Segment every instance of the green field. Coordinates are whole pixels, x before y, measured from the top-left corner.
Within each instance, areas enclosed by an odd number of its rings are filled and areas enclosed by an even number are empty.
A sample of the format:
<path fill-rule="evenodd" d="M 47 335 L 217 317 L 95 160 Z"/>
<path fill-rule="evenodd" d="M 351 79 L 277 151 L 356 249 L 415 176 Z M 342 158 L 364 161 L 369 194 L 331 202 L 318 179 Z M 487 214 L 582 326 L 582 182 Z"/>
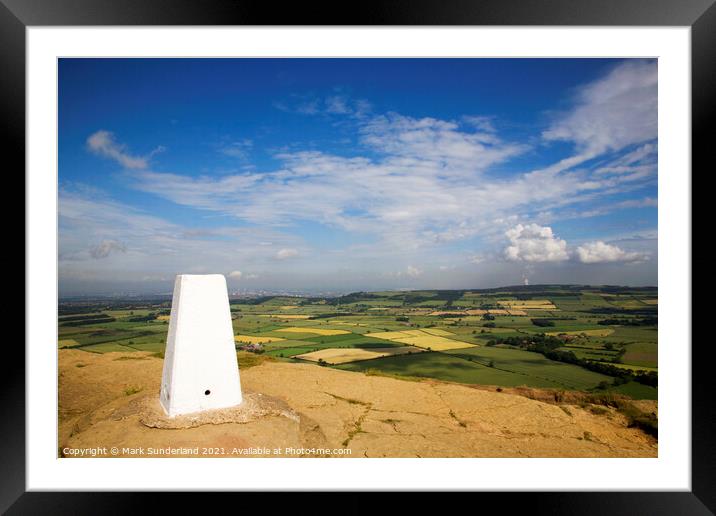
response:
<path fill-rule="evenodd" d="M 303 362 L 292 357 L 314 351 L 335 348 L 398 348 L 407 344 L 364 335 L 372 333 L 437 329 L 447 339 L 469 343 L 472 347 L 441 352 L 408 353 L 364 360 L 333 366 L 339 369 L 434 379 L 471 384 L 539 387 L 602 392 L 611 390 L 637 398 L 655 399 L 658 362 L 657 292 L 655 288 L 548 286 L 536 286 L 478 290 L 383 292 L 359 292 L 333 298 L 274 296 L 231 300 L 234 334 L 283 338 L 251 350 L 288 362 Z M 171 299 L 61 302 L 58 324 L 58 347 L 77 349 L 93 353 L 144 351 L 159 353 L 164 352 Z M 517 301 L 523 306 L 537 306 L 544 301 L 552 303 L 555 309 L 524 309 L 526 315 L 486 315 L 467 311 L 503 309 L 503 302 Z M 350 332 L 336 335 L 319 335 L 315 331 L 338 330 Z M 301 328 L 297 331 L 280 331 L 287 328 Z"/>

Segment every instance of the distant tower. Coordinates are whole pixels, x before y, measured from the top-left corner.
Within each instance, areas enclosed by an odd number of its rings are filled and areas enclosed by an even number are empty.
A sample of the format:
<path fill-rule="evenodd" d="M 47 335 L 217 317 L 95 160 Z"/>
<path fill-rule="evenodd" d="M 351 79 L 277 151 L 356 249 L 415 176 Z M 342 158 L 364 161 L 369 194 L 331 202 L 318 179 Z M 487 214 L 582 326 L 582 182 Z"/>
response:
<path fill-rule="evenodd" d="M 226 282 L 224 275 L 177 275 L 175 282 L 160 394 L 160 402 L 166 413 L 170 416 L 238 405 L 242 402 L 242 396 Z"/>

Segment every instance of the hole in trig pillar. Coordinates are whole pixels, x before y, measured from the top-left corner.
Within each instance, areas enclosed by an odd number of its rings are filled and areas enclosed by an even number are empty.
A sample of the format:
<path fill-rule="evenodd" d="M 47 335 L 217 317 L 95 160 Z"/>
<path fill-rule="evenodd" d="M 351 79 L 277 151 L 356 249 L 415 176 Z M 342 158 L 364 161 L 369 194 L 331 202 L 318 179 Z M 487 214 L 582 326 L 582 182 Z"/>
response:
<path fill-rule="evenodd" d="M 204 391 L 204 394 L 208 396 L 209 394 L 210 396 L 211 391 L 207 389 L 207 390 Z"/>

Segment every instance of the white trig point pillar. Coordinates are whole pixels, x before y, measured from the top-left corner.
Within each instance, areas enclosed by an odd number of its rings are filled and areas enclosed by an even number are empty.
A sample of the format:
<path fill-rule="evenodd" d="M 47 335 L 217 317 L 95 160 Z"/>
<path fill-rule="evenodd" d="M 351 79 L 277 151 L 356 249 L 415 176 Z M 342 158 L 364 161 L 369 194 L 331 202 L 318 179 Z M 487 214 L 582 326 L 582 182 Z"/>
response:
<path fill-rule="evenodd" d="M 177 275 L 175 282 L 167 342 L 166 346 L 160 395 L 160 403 L 169 416 L 234 406 L 242 403 L 242 396 L 226 281 L 222 274 L 207 275 Z"/>

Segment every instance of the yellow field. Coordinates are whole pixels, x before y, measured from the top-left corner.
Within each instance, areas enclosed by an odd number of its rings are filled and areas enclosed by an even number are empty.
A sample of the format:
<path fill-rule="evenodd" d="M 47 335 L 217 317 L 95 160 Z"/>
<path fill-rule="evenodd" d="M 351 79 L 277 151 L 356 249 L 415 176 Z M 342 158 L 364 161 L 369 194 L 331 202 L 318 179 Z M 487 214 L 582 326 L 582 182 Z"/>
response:
<path fill-rule="evenodd" d="M 434 328 L 427 328 L 423 330 L 422 331 L 431 335 L 444 336 L 452 336 L 455 334 L 448 331 L 440 329 Z"/>
<path fill-rule="evenodd" d="M 414 346 L 427 349 L 428 348 L 435 351 L 443 351 L 447 350 L 474 347 L 474 345 L 467 343 L 448 339 L 443 337 L 431 335 L 427 335 L 423 336 L 410 336 L 400 339 L 392 339 L 396 342 L 410 344 Z"/>
<path fill-rule="evenodd" d="M 647 300 L 642 300 L 645 304 L 652 305 L 658 305 L 658 299 L 645 299 Z"/>
<path fill-rule="evenodd" d="M 157 317 L 157 320 L 162 321 L 166 321 L 170 320 L 170 316 L 168 315 L 161 315 Z"/>
<path fill-rule="evenodd" d="M 372 337 L 387 340 L 392 340 L 407 337 L 410 335 L 403 332 L 398 331 L 388 332 L 384 332 L 368 333 L 364 335 L 367 337 Z"/>
<path fill-rule="evenodd" d="M 444 337 L 428 333 L 422 330 L 409 330 L 401 332 L 385 332 L 369 333 L 365 335 L 368 337 L 373 337 L 411 345 L 425 349 L 429 348 L 436 351 L 440 351 L 465 348 L 475 346 L 472 344 L 448 339 Z M 450 335 L 449 331 L 445 333 Z"/>
<path fill-rule="evenodd" d="M 584 334 L 588 336 L 599 337 L 605 337 L 613 333 L 615 330 L 608 328 L 603 329 L 577 330 L 571 331 L 549 332 L 545 334 L 550 336 L 567 335 L 574 335 L 576 336 Z"/>
<path fill-rule="evenodd" d="M 301 327 L 291 327 L 278 329 L 276 331 L 284 332 L 301 333 L 313 333 L 319 335 L 323 335 L 327 336 L 332 335 L 338 335 L 351 333 L 351 332 L 344 330 L 323 329 L 319 328 Z"/>
<path fill-rule="evenodd" d="M 238 342 L 254 344 L 262 344 L 281 341 L 285 340 L 285 339 L 277 337 L 251 336 L 253 335 L 235 335 L 235 341 Z"/>
<path fill-rule="evenodd" d="M 286 305 L 278 307 L 281 309 L 288 310 L 295 309 L 299 307 L 298 305 Z"/>
<path fill-rule="evenodd" d="M 362 326 L 366 326 L 368 325 L 362 323 L 358 323 L 343 321 L 333 320 L 332 319 L 331 324 L 335 324 L 352 326 L 357 327 Z"/>
<path fill-rule="evenodd" d="M 404 330 L 406 331 L 402 331 L 398 332 L 401 333 L 414 336 L 425 336 L 425 332 L 422 330 Z"/>
<path fill-rule="evenodd" d="M 358 348 L 329 348 L 294 356 L 293 358 L 297 358 L 317 362 L 321 359 L 329 364 L 340 364 L 383 357 L 390 356 L 390 353 L 384 352 L 376 352 Z"/>
<path fill-rule="evenodd" d="M 289 319 L 307 319 L 311 316 L 307 315 L 289 314 L 263 314 L 259 316 L 262 317 L 274 318 Z"/>
<path fill-rule="evenodd" d="M 58 341 L 58 348 L 62 348 L 79 344 L 76 340 L 72 339 L 64 339 Z"/>

